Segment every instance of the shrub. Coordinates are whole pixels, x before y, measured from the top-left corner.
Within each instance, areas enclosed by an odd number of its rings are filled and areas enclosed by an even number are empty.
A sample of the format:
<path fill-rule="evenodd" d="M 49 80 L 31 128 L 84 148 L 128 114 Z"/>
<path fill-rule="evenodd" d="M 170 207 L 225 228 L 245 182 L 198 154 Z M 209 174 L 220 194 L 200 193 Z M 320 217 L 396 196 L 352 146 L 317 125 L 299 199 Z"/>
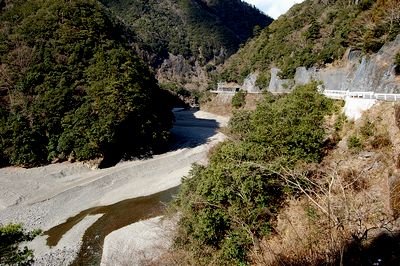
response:
<path fill-rule="evenodd" d="M 314 40 L 319 37 L 319 34 L 321 27 L 318 23 L 314 21 L 307 30 L 307 31 L 304 32 L 303 35 L 306 39 L 307 40 Z"/>
<path fill-rule="evenodd" d="M 283 175 L 301 161 L 310 162 L 321 160 L 325 136 L 324 125 L 324 117 L 333 111 L 333 103 L 318 92 L 316 83 L 308 85 L 298 87 L 290 94 L 278 99 L 267 94 L 254 111 L 242 111 L 236 112 L 230 122 L 230 130 L 240 141 L 227 141 L 218 146 L 210 157 L 210 163 L 208 167 L 197 165 L 193 166 L 188 178 L 184 180 L 179 194 L 174 204 L 175 210 L 180 212 L 179 233 L 176 239 L 176 247 L 188 251 L 199 265 L 247 265 L 249 260 L 248 251 L 257 243 L 259 238 L 268 235 L 271 230 L 271 221 L 284 203 L 285 195 L 291 191 L 282 180 Z"/>
<path fill-rule="evenodd" d="M 344 113 L 340 113 L 342 114 L 339 114 L 335 122 L 334 127 L 334 128 L 336 132 L 340 131 L 343 127 L 344 124 L 346 123 L 347 119 L 346 115 Z"/>
<path fill-rule="evenodd" d="M 359 6 L 362 11 L 364 11 L 370 9 L 373 5 L 375 1 L 373 0 L 362 0 L 361 2 L 360 0 Z"/>
<path fill-rule="evenodd" d="M 376 130 L 375 123 L 368 120 L 364 122 L 364 123 L 360 128 L 360 133 L 362 137 L 367 138 L 373 136 Z"/>
<path fill-rule="evenodd" d="M 189 179 L 185 180 L 176 203 L 182 216 L 180 223 L 181 234 L 177 239 L 179 246 L 185 249 L 189 248 L 195 258 L 202 264 L 209 264 L 212 260 L 218 262 L 215 264 L 237 265 L 248 260 L 246 252 L 256 239 L 270 231 L 269 220 L 282 203 L 283 187 L 277 175 L 272 171 L 264 170 L 252 164 L 240 163 L 233 157 L 229 157 L 224 161 L 218 159 L 214 156 L 209 167 L 194 166 Z M 234 149 L 230 154 L 234 156 L 237 146 L 226 143 L 224 149 Z M 209 254 L 202 254 L 205 247 L 210 247 L 217 252 Z M 229 158 L 234 160 L 229 162 Z"/>
<path fill-rule="evenodd" d="M 306 161 L 318 161 L 321 157 L 321 150 L 325 133 L 323 126 L 324 116 L 333 111 L 333 101 L 326 98 L 318 92 L 316 83 L 297 87 L 288 95 L 273 102 L 268 98 L 260 104 L 255 111 L 252 118 L 252 122 L 254 129 L 249 136 L 251 140 L 269 147 L 274 150 L 275 155 L 282 156 L 288 156 Z"/>
<path fill-rule="evenodd" d="M 371 146 L 376 149 L 387 147 L 392 145 L 392 143 L 388 132 L 384 132 L 386 133 L 379 134 L 375 136 L 374 137 L 371 141 Z"/>
<path fill-rule="evenodd" d="M 260 73 L 258 77 L 256 82 L 256 86 L 260 87 L 262 89 L 267 89 L 269 85 L 271 77 L 271 75 L 269 71 L 265 71 L 265 72 Z"/>
<path fill-rule="evenodd" d="M 232 133 L 237 136 L 241 138 L 248 136 L 252 129 L 251 120 L 252 111 L 246 110 L 242 110 L 235 112 L 229 122 L 229 128 Z"/>
<path fill-rule="evenodd" d="M 243 107 L 246 103 L 246 98 L 247 92 L 241 90 L 236 93 L 235 94 L 232 99 L 232 106 L 235 108 L 239 108 Z"/>
<path fill-rule="evenodd" d="M 361 140 L 358 136 L 354 135 L 352 136 L 350 136 L 347 142 L 347 145 L 349 149 L 355 150 L 357 151 L 362 149 L 363 148 L 363 144 Z"/>
<path fill-rule="evenodd" d="M 20 249 L 19 245 L 23 242 L 31 241 L 42 232 L 39 230 L 35 230 L 31 232 L 28 232 L 22 228 L 22 225 L 18 224 L 9 224 L 4 226 L 0 226 L 0 265 L 29 265 L 33 263 L 33 251 L 29 249 L 26 246 Z"/>

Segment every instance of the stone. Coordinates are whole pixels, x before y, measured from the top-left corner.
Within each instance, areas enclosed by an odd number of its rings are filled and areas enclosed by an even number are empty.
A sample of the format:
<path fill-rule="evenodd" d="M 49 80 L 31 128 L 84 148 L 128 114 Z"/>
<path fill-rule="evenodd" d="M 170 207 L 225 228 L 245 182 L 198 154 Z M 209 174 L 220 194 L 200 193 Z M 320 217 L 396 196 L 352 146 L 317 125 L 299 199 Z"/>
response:
<path fill-rule="evenodd" d="M 364 92 L 387 93 L 400 93 L 400 77 L 396 74 L 394 60 L 394 56 L 400 49 L 400 34 L 395 40 L 384 45 L 379 52 L 370 56 L 361 57 L 361 51 L 349 49 L 343 57 L 342 66 L 330 66 L 321 69 L 313 68 L 307 69 L 304 67 L 297 68 L 294 80 L 280 79 L 278 75 L 280 69 L 274 68 L 271 69 L 271 80 L 269 86 L 269 91 L 278 93 L 283 92 L 287 92 L 295 85 L 301 85 L 306 84 L 312 81 L 322 81 L 326 89 L 331 90 L 341 90 L 353 92 L 361 91 Z"/>

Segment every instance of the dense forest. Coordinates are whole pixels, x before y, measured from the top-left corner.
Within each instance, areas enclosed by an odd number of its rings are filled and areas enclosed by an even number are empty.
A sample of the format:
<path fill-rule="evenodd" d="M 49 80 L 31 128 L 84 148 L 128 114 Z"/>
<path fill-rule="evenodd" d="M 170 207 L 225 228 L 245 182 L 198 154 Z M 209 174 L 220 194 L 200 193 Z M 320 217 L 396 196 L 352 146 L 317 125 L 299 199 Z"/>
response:
<path fill-rule="evenodd" d="M 260 30 L 271 23 L 272 19 L 254 7 L 241 0 L 166 0 L 162 1 L 152 0 L 100 0 L 109 8 L 137 34 L 134 40 L 136 50 L 140 56 L 156 70 L 158 70 L 158 78 L 166 82 L 173 82 L 182 85 L 196 82 L 195 88 L 204 87 L 203 83 L 207 82 L 206 73 L 211 71 L 238 50 L 239 46 L 255 35 Z M 168 64 L 166 69 L 162 64 Z"/>
<path fill-rule="evenodd" d="M 162 148 L 168 138 L 172 117 L 163 91 L 159 88 L 152 72 L 146 64 L 152 65 L 155 69 L 171 54 L 184 57 L 190 62 L 203 65 L 216 58 L 219 63 L 238 49 L 239 45 L 252 36 L 254 27 L 265 27 L 272 20 L 253 7 L 239 0 L 235 1 L 114 1 L 76 0 L 70 1 L 26 0 L 1 1 L 0 28 L 0 151 L 0 161 L 4 164 L 33 165 L 68 159 L 86 160 L 98 157 L 128 157 L 152 153 L 155 147 Z M 238 19 L 246 15 L 246 20 Z"/>
<path fill-rule="evenodd" d="M 166 142 L 172 122 L 172 115 L 168 105 L 153 75 L 145 63 L 134 52 L 128 41 L 134 34 L 116 20 L 106 8 L 95 0 L 27 0 L 2 1 L 0 17 L 0 155 L 1 162 L 28 166 L 46 163 L 56 160 L 74 159 L 83 160 L 106 156 L 136 156 L 151 153 L 155 147 L 162 147 Z"/>
<path fill-rule="evenodd" d="M 253 31 L 256 26 L 263 28 L 271 23 L 273 20 L 257 9 L 240 0 L 216 0 L 212 1 L 198 0 L 182 0 L 176 1 L 168 0 L 164 1 L 144 0 L 135 1 L 131 0 L 102 0 L 102 2 L 124 20 L 136 33 L 138 45 L 148 52 L 154 52 L 157 57 L 156 63 L 167 57 L 169 52 L 175 55 L 181 55 L 188 59 L 192 57 L 201 60 L 203 64 L 211 60 L 216 56 L 222 56 L 221 60 L 229 56 L 236 51 L 240 44 L 253 36 Z"/>
<path fill-rule="evenodd" d="M 302 3 L 296 5 L 260 33 L 260 35 L 252 40 L 236 54 L 229 59 L 218 78 L 223 80 L 240 82 L 250 73 L 258 70 L 260 74 L 258 81 L 259 85 L 265 88 L 269 84 L 270 74 L 269 70 L 273 66 L 281 69 L 280 76 L 284 78 L 292 78 L 297 67 L 303 66 L 308 67 L 317 66 L 321 67 L 342 58 L 347 48 L 359 49 L 366 54 L 377 52 L 385 43 L 393 40 L 400 32 L 400 6 L 398 0 L 362 0 L 358 1 L 338 0 L 321 1 L 307 0 Z"/>

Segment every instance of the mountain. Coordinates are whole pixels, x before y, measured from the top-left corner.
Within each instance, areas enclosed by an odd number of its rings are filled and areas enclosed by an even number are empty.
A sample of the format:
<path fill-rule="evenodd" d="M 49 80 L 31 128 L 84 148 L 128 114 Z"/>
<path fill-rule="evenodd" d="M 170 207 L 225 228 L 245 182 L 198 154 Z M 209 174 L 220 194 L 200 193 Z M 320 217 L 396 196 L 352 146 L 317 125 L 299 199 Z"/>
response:
<path fill-rule="evenodd" d="M 169 103 L 164 90 L 160 89 L 158 83 L 176 82 L 180 85 L 192 84 L 193 89 L 208 79 L 207 72 L 237 50 L 240 44 L 253 35 L 253 31 L 269 24 L 272 20 L 255 8 L 239 0 L 230 1 L 174 0 L 159 1 L 155 0 L 70 0 L 1 0 L 0 9 L 0 162 L 28 166 L 46 163 L 57 160 L 73 159 L 84 160 L 101 157 L 126 157 L 146 155 L 165 145 L 172 120 Z"/>
<path fill-rule="evenodd" d="M 172 251 L 161 259 L 170 258 L 171 264 L 177 260 L 183 265 L 367 265 L 374 262 L 390 265 L 399 265 L 399 231 L 399 210 L 400 160 L 396 148 L 400 138 L 400 106 L 390 102 L 381 101 L 355 121 L 352 113 L 344 111 L 364 105 L 366 99 L 346 99 L 346 103 L 329 99 L 321 93 L 321 83 L 345 91 L 361 90 L 373 92 L 399 93 L 400 35 L 400 0 L 306 0 L 279 18 L 243 47 L 222 66 L 216 79 L 241 83 L 250 73 L 258 77 L 258 85 L 271 91 L 272 86 L 283 88 L 279 94 L 265 93 L 252 111 L 241 107 L 233 113 L 226 131 L 229 138 L 211 151 L 208 166 L 194 165 L 188 177 L 184 181 L 172 207 L 179 217 Z M 231 96 L 222 93 L 213 98 L 232 105 L 243 92 Z M 381 165 L 380 169 L 371 169 L 372 164 Z M 386 224 L 393 226 L 387 234 Z"/>
<path fill-rule="evenodd" d="M 5 163 L 30 166 L 58 160 L 72 159 L 85 160 L 101 157 L 118 156 L 136 156 L 147 154 L 164 143 L 167 139 L 172 122 L 172 114 L 165 98 L 148 66 L 137 56 L 128 41 L 135 35 L 115 19 L 108 9 L 95 0 L 15 0 L 1 2 L 0 25 L 0 159 Z"/>
<path fill-rule="evenodd" d="M 260 75 L 257 82 L 261 87 L 267 87 L 270 79 L 270 67 L 277 67 L 282 71 L 278 74 L 282 78 L 293 78 L 296 68 L 301 66 L 308 67 L 316 66 L 323 67 L 334 62 L 342 57 L 348 48 L 359 50 L 362 54 L 367 55 L 378 51 L 384 44 L 394 40 L 400 32 L 400 6 L 398 0 L 358 0 L 354 1 L 342 0 L 308 0 L 296 5 L 261 32 L 259 36 L 253 39 L 228 60 L 220 72 L 219 78 L 224 80 L 241 82 L 249 73 L 258 71 Z"/>
<path fill-rule="evenodd" d="M 196 87 L 207 79 L 207 72 L 212 70 L 232 54 L 236 52 L 240 45 L 244 43 L 260 29 L 266 27 L 273 20 L 254 7 L 240 0 L 165 0 L 161 1 L 155 0 L 102 0 L 102 3 L 108 7 L 136 33 L 135 43 L 137 52 L 156 69 L 158 79 L 162 82 L 177 82 L 181 84 L 190 83 Z"/>

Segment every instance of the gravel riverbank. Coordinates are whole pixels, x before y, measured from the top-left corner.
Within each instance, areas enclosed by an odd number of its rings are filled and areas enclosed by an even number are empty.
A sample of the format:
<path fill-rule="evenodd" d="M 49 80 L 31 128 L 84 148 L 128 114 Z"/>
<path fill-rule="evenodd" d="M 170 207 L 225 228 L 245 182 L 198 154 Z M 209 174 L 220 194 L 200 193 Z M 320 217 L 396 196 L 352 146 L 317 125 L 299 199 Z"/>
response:
<path fill-rule="evenodd" d="M 29 169 L 10 167 L 0 169 L 0 223 L 23 223 L 28 229 L 39 228 L 45 231 L 63 222 L 82 211 L 93 207 L 112 204 L 124 200 L 149 195 L 172 188 L 180 184 L 181 178 L 187 174 L 193 162 L 206 162 L 208 150 L 224 139 L 224 134 L 217 132 L 218 127 L 226 124 L 229 119 L 204 112 L 181 111 L 176 113 L 176 122 L 172 131 L 175 141 L 171 151 L 154 157 L 150 159 L 125 162 L 120 163 L 113 167 L 105 169 L 94 169 L 83 163 L 64 163 Z M 71 229 L 79 232 L 70 237 L 65 238 L 63 244 L 65 249 L 75 249 L 83 234 L 84 230 L 75 229 L 89 226 L 86 222 L 93 222 L 94 217 L 89 217 Z M 37 243 L 38 256 L 44 250 Z M 45 241 L 41 241 L 43 247 Z"/>

